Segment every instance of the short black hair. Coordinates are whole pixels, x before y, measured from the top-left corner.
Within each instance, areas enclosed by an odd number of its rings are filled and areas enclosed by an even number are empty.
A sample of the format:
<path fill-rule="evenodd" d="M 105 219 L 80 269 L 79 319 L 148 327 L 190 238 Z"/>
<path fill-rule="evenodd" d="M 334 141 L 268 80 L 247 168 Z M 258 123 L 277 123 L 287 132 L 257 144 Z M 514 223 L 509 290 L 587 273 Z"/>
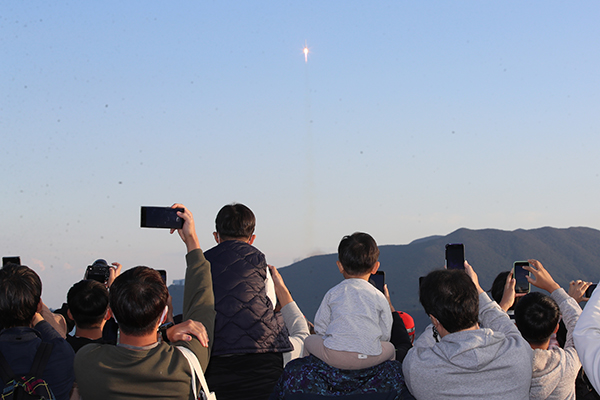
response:
<path fill-rule="evenodd" d="M 522 297 L 521 297 L 515 308 L 515 322 L 521 334 L 530 344 L 539 345 L 544 344 L 551 336 L 559 321 L 560 315 L 560 310 L 558 305 L 553 298 L 540 292 L 532 292 Z"/>
<path fill-rule="evenodd" d="M 41 298 L 42 286 L 41 280 L 37 273 L 27 266 L 12 264 L 6 264 L 0 271 L 0 327 L 7 328 L 29 326 L 37 310 Z"/>
<path fill-rule="evenodd" d="M 109 296 L 110 306 L 121 331 L 126 334 L 136 336 L 142 336 L 151 332 L 160 317 L 167 304 L 168 296 L 168 290 L 159 273 L 154 269 L 143 266 L 139 266 L 127 270 L 116 278 L 111 286 Z"/>
<path fill-rule="evenodd" d="M 457 332 L 472 327 L 478 323 L 479 307 L 479 297 L 475 285 L 470 277 L 462 270 L 444 270 L 434 270 L 423 278 L 419 290 L 419 299 L 426 313 L 436 318 L 449 333 Z"/>
<path fill-rule="evenodd" d="M 250 238 L 254 232 L 256 221 L 254 213 L 245 205 L 238 203 L 234 203 L 223 206 L 217 215 L 215 220 L 216 230 L 220 237 L 224 240 L 231 239 Z"/>
<path fill-rule="evenodd" d="M 512 271 L 506 271 L 499 273 L 493 282 L 491 290 L 491 295 L 492 299 L 499 303 L 500 303 L 504 294 L 504 288 L 506 284 L 506 280 L 508 275 Z"/>
<path fill-rule="evenodd" d="M 94 280 L 83 280 L 74 284 L 67 293 L 67 304 L 77 327 L 84 329 L 99 328 L 108 308 L 109 300 L 109 294 L 104 284 Z"/>
<path fill-rule="evenodd" d="M 369 272 L 378 260 L 380 252 L 374 239 L 368 233 L 356 232 L 351 235 L 344 236 L 341 241 L 338 247 L 338 259 L 346 272 L 350 275 L 360 275 Z"/>

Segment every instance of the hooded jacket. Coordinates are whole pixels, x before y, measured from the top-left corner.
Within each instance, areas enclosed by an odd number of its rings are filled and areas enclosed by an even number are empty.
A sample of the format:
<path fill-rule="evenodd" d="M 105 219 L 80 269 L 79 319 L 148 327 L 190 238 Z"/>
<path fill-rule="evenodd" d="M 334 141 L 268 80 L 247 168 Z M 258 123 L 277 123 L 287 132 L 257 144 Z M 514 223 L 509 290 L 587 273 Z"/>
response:
<path fill-rule="evenodd" d="M 468 330 L 447 334 L 437 344 L 433 337 L 431 324 L 415 342 L 413 348 L 408 351 L 403 363 L 403 370 L 406 383 L 411 393 L 418 399 L 449 399 L 528 400 L 532 374 L 532 350 L 508 316 L 495 302 L 491 301 L 486 293 L 480 293 L 479 298 L 479 316 L 481 328 L 473 330 Z"/>
<path fill-rule="evenodd" d="M 567 331 L 567 337 L 564 348 L 559 348 L 546 350 L 536 349 L 533 353 L 533 373 L 529 399 L 574 400 L 576 398 L 575 381 L 581 365 L 573 340 L 573 331 L 582 310 L 575 300 L 566 293 L 564 289 L 560 288 L 554 291 L 550 296 L 558 303 Z"/>

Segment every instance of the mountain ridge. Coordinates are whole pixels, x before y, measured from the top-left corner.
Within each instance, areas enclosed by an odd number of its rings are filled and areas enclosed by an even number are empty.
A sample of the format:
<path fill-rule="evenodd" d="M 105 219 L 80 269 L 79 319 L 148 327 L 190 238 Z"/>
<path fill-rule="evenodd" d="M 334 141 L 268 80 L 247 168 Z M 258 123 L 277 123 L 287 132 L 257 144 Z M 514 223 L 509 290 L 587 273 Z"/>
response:
<path fill-rule="evenodd" d="M 511 269 L 514 261 L 537 259 L 545 266 L 559 285 L 567 290 L 570 280 L 583 279 L 597 283 L 600 276 L 600 230 L 584 227 L 556 228 L 546 226 L 529 230 L 519 229 L 508 231 L 490 228 L 476 230 L 460 228 L 445 236 L 437 235 L 416 239 L 405 245 L 380 245 L 380 270 L 385 271 L 390 296 L 395 309 L 410 313 L 415 319 L 418 331 L 423 329 L 428 319 L 418 302 L 418 278 L 435 269 L 444 267 L 445 243 L 463 243 L 465 247 L 465 257 L 474 268 L 484 290 L 488 290 L 497 274 Z M 343 279 L 336 266 L 337 253 L 309 257 L 279 270 L 299 307 L 311 321 L 325 293 Z"/>

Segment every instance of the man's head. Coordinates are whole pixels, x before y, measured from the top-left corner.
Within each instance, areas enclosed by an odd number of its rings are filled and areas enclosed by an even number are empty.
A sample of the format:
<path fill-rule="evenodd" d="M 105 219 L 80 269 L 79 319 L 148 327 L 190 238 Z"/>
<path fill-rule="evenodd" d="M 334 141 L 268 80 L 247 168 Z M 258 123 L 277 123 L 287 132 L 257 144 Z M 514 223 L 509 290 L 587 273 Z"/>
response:
<path fill-rule="evenodd" d="M 348 275 L 353 276 L 363 275 L 371 272 L 378 262 L 380 252 L 374 239 L 368 233 L 356 232 L 351 235 L 343 237 L 338 247 L 338 259 L 343 269 Z"/>
<path fill-rule="evenodd" d="M 557 331 L 560 315 L 560 310 L 556 301 L 549 296 L 539 292 L 532 292 L 521 298 L 515 308 L 515 320 L 517 327 L 523 336 L 531 345 L 544 345 L 550 338 L 552 334 Z"/>
<path fill-rule="evenodd" d="M 119 325 L 119 329 L 126 334 L 134 336 L 141 336 L 149 333 L 155 329 L 167 304 L 168 296 L 168 290 L 159 273 L 155 270 L 147 267 L 139 266 L 126 271 L 115 279 L 110 289 L 109 299 L 111 310 Z"/>
<path fill-rule="evenodd" d="M 72 286 L 67 295 L 67 302 L 70 313 L 78 328 L 85 329 L 100 328 L 108 310 L 109 296 L 108 291 L 102 283 L 92 280 L 82 280 Z"/>
<path fill-rule="evenodd" d="M 32 270 L 25 266 L 10 264 L 0 269 L 0 326 L 7 328 L 25 326 L 29 326 L 35 314 L 39 309 L 41 296 L 42 286 L 39 276 Z"/>
<path fill-rule="evenodd" d="M 244 240 L 251 239 L 253 236 L 256 221 L 253 212 L 245 205 L 237 203 L 226 205 L 218 212 L 215 223 L 216 225 L 216 230 L 215 237 L 218 242 L 226 240 L 236 239 L 237 240 L 243 239 Z"/>
<path fill-rule="evenodd" d="M 471 278 L 462 270 L 443 270 L 431 271 L 422 281 L 419 290 L 419 299 L 427 314 L 436 318 L 448 333 L 452 333 L 467 329 L 472 327 L 478 323 L 479 301 L 477 290 Z"/>

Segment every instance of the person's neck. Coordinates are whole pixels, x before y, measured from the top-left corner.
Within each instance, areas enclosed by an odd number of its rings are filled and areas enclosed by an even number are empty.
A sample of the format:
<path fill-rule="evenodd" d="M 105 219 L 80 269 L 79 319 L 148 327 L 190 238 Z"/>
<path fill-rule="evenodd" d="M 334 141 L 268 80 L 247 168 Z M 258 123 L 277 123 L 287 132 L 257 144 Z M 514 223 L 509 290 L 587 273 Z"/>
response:
<path fill-rule="evenodd" d="M 342 273 L 345 279 L 362 279 L 366 281 L 369 281 L 371 274 L 370 272 L 365 274 L 359 275 L 351 275 L 347 274 L 345 271 Z"/>
<path fill-rule="evenodd" d="M 443 337 L 449 334 L 451 334 L 440 324 L 438 324 L 437 329 L 440 336 L 441 337 Z M 466 331 L 475 330 L 479 329 L 479 324 L 477 323 L 471 327 L 458 331 L 456 332 L 462 332 Z"/>
<path fill-rule="evenodd" d="M 141 336 L 135 336 L 126 334 L 121 331 L 119 337 L 119 343 L 122 344 L 135 347 L 140 347 L 149 346 L 154 344 L 158 341 L 157 334 L 155 331 L 149 333 Z"/>
<path fill-rule="evenodd" d="M 547 341 L 541 344 L 536 344 L 530 343 L 530 346 L 533 350 L 538 349 L 544 350 L 548 350 L 550 342 L 550 339 L 547 340 Z"/>
<path fill-rule="evenodd" d="M 102 338 L 102 327 L 98 327 L 85 329 L 84 328 L 76 327 L 75 334 L 76 337 L 87 338 L 87 339 L 96 340 Z"/>

